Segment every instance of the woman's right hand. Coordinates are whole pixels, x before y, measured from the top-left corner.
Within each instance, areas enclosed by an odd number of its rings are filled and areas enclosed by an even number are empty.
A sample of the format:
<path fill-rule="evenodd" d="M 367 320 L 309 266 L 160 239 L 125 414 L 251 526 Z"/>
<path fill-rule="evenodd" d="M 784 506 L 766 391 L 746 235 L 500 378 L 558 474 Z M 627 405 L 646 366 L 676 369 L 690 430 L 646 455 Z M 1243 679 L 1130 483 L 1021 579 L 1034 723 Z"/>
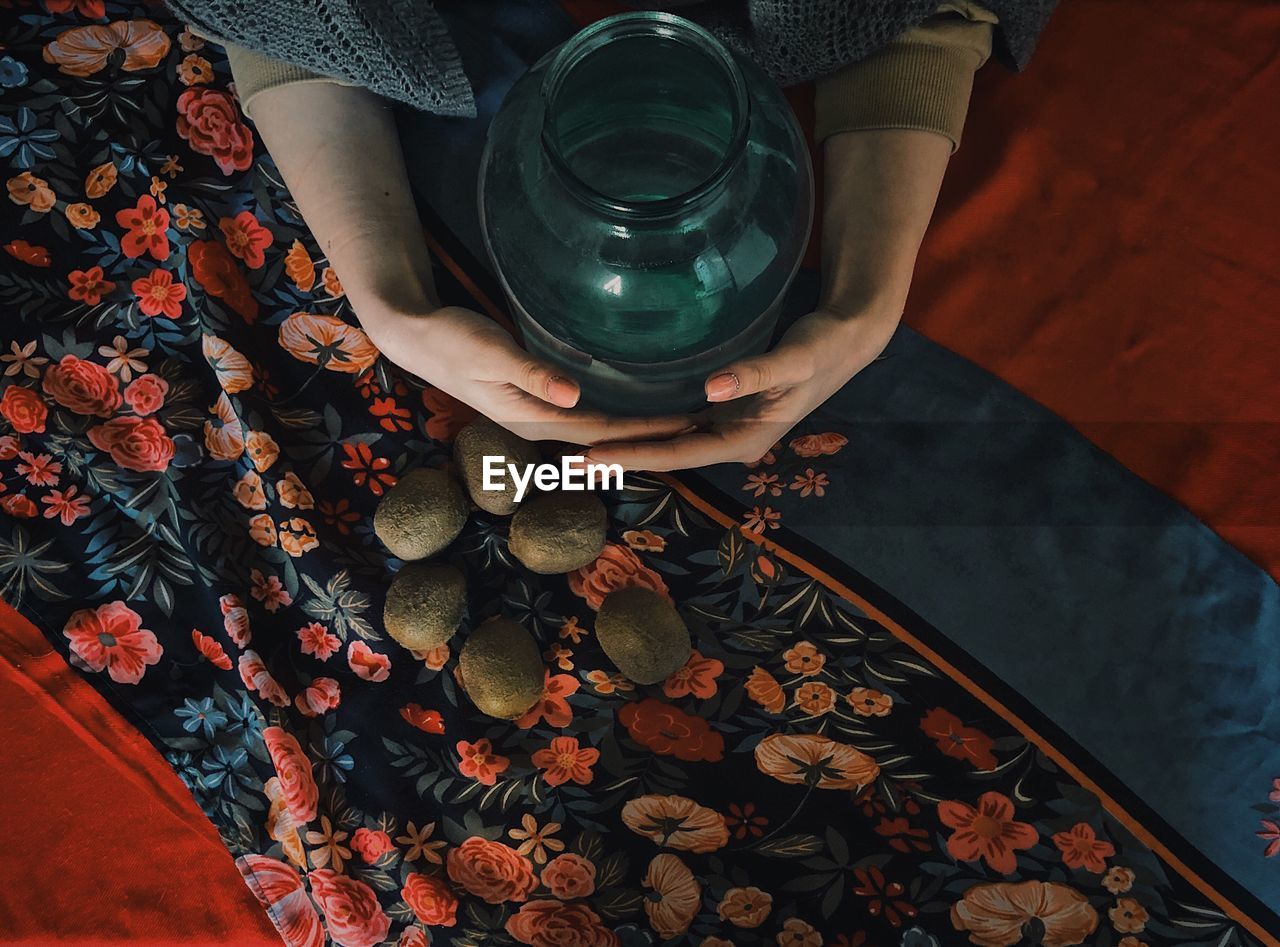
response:
<path fill-rule="evenodd" d="M 363 307 L 358 315 L 371 340 L 391 361 L 463 402 L 522 437 L 531 441 L 552 440 L 587 446 L 618 440 L 662 440 L 692 429 L 689 416 L 618 418 L 576 407 L 580 394 L 577 382 L 522 349 L 503 327 L 488 317 L 461 307 L 447 306 L 427 312 L 373 311 Z"/>

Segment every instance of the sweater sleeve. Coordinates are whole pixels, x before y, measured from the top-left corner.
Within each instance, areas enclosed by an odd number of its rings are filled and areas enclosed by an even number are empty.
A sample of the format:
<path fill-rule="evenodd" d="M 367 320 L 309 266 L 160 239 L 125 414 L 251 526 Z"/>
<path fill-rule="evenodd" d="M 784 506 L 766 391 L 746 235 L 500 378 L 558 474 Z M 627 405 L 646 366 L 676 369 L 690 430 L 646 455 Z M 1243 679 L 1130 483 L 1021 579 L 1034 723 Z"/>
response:
<path fill-rule="evenodd" d="M 242 112 L 252 120 L 252 101 L 257 94 L 270 88 L 301 82 L 329 82 L 346 85 L 350 83 L 285 62 L 211 36 L 204 36 L 208 41 L 224 45 Z"/>
<path fill-rule="evenodd" d="M 819 143 L 838 132 L 892 128 L 927 130 L 943 135 L 951 141 L 953 153 L 959 144 L 976 71 L 991 55 L 994 14 L 967 0 L 943 3 L 931 18 L 903 33 L 891 45 L 818 81 L 815 100 L 815 141 Z"/>

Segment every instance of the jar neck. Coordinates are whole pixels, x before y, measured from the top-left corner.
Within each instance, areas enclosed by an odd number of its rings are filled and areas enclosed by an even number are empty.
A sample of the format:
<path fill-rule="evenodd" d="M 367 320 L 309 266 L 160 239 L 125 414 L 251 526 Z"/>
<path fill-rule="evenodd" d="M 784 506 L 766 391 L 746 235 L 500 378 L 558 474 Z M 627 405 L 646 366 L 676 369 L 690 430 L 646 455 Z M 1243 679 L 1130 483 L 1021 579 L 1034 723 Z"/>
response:
<path fill-rule="evenodd" d="M 750 102 L 743 73 L 731 53 L 714 36 L 692 22 L 665 12 L 625 13 L 599 21 L 570 38 L 554 55 L 542 82 L 543 117 L 540 143 L 548 160 L 571 195 L 604 214 L 624 218 L 659 218 L 691 213 L 710 201 L 732 173 L 746 148 L 750 119 Z"/>

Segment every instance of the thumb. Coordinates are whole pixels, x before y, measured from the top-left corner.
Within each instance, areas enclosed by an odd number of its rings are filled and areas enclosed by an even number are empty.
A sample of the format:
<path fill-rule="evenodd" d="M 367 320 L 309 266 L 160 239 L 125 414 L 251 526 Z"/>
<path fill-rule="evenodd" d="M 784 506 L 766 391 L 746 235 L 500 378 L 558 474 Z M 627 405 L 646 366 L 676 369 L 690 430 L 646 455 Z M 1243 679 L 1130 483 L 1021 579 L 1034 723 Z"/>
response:
<path fill-rule="evenodd" d="M 712 374 L 705 383 L 706 399 L 711 402 L 725 402 L 773 388 L 794 386 L 808 380 L 812 375 L 812 366 L 799 348 L 784 346 L 763 355 L 734 362 Z"/>
<path fill-rule="evenodd" d="M 522 350 L 517 349 L 508 355 L 508 364 L 502 366 L 503 380 L 517 387 L 540 400 L 562 408 L 573 408 L 580 398 L 580 388 L 575 380 Z"/>

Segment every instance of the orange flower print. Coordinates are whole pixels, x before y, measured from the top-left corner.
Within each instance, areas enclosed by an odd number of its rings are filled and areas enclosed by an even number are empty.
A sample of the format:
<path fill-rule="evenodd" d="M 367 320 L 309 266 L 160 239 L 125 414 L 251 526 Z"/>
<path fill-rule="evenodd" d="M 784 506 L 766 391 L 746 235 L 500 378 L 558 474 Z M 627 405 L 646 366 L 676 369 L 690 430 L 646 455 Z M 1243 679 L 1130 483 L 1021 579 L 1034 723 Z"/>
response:
<path fill-rule="evenodd" d="M 68 204 L 64 211 L 67 220 L 74 228 L 85 230 L 95 228 L 100 221 L 100 215 L 91 205 L 81 202 Z"/>
<path fill-rule="evenodd" d="M 221 670 L 231 670 L 232 662 L 221 645 L 213 638 L 202 633 L 197 629 L 192 629 L 192 636 L 193 644 L 202 657 Z"/>
<path fill-rule="evenodd" d="M 205 445 L 211 456 L 216 459 L 234 461 L 242 455 L 245 445 L 243 427 L 227 394 L 221 393 L 216 403 L 210 409 L 215 418 L 204 422 L 204 435 Z"/>
<path fill-rule="evenodd" d="M 932 708 L 919 723 L 922 730 L 929 736 L 935 739 L 941 752 L 951 757 L 967 761 L 980 770 L 992 770 L 999 764 L 993 753 L 994 743 L 991 737 L 975 728 L 965 726 L 959 718 L 942 708 Z"/>
<path fill-rule="evenodd" d="M 131 288 L 137 298 L 140 311 L 145 315 L 152 317 L 162 316 L 176 320 L 181 316 L 181 302 L 186 299 L 187 291 L 185 285 L 174 282 L 173 274 L 165 270 L 155 269 L 146 276 L 133 281 Z"/>
<path fill-rule="evenodd" d="M 308 521 L 299 517 L 295 517 L 280 523 L 279 534 L 279 545 L 291 557 L 299 557 L 320 545 L 313 525 Z"/>
<path fill-rule="evenodd" d="M 796 690 L 792 704 L 808 716 L 821 716 L 834 709 L 836 702 L 836 692 L 823 682 L 807 682 Z"/>
<path fill-rule="evenodd" d="M 767 529 L 775 529 L 779 528 L 782 515 L 780 511 L 775 511 L 769 506 L 760 507 L 756 505 L 743 518 L 743 530 L 755 533 L 763 532 Z"/>
<path fill-rule="evenodd" d="M 547 670 L 542 698 L 528 711 L 514 722 L 521 729 L 529 729 L 544 720 L 549 727 L 561 728 L 569 725 L 572 720 L 572 710 L 566 699 L 580 689 L 580 682 L 575 678 L 566 674 L 553 675 Z"/>
<path fill-rule="evenodd" d="M 322 624 L 315 621 L 298 629 L 297 635 L 302 653 L 311 655 L 322 661 L 326 660 L 338 651 L 341 646 L 341 641 Z"/>
<path fill-rule="evenodd" d="M 659 853 L 651 861 L 641 882 L 648 892 L 643 902 L 645 912 L 654 931 L 664 941 L 679 937 L 687 932 L 701 905 L 701 888 L 692 872 L 679 857 L 668 853 Z"/>
<path fill-rule="evenodd" d="M 827 789 L 857 789 L 874 781 L 880 773 L 879 766 L 873 758 L 852 747 L 839 743 L 819 734 L 783 734 L 775 733 L 764 738 L 754 751 L 757 769 L 781 782 Z"/>
<path fill-rule="evenodd" d="M 64 626 L 63 635 L 70 640 L 69 649 L 94 672 L 106 671 L 111 680 L 118 684 L 139 684 L 147 668 L 158 663 L 164 651 L 155 635 L 150 631 L 141 627 L 142 617 L 122 601 L 115 601 L 94 608 L 75 611 Z"/>
<path fill-rule="evenodd" d="M 233 594 L 223 595 L 219 600 L 220 609 L 224 617 L 224 629 L 233 642 L 239 647 L 243 648 L 251 641 L 252 633 L 248 613 L 239 597 Z"/>
<path fill-rule="evenodd" d="M 149 188 L 149 193 L 162 205 L 166 203 L 165 193 L 168 187 L 167 183 L 153 174 Z"/>
<path fill-rule="evenodd" d="M 562 639 L 568 639 L 575 645 L 580 644 L 584 636 L 588 634 L 587 630 L 581 627 L 576 616 L 568 616 L 565 620 L 558 632 L 558 637 Z"/>
<path fill-rule="evenodd" d="M 346 458 L 342 463 L 343 467 L 353 471 L 353 482 L 357 487 L 366 485 L 375 496 L 381 496 L 385 489 L 395 485 L 397 477 L 387 471 L 391 462 L 381 457 L 373 457 L 371 449 L 363 442 L 342 444 Z"/>
<path fill-rule="evenodd" d="M 571 591 L 584 599 L 593 610 L 598 610 L 605 596 L 612 591 L 633 586 L 641 586 L 656 592 L 670 600 L 670 595 L 664 582 L 658 574 L 644 565 L 636 554 L 627 546 L 616 543 L 608 543 L 598 558 L 591 564 L 569 573 L 568 579 Z"/>
<path fill-rule="evenodd" d="M 68 276 L 69 287 L 68 292 L 69 298 L 82 302 L 90 306 L 97 306 L 101 301 L 103 296 L 111 293 L 116 287 L 115 283 L 104 278 L 104 272 L 102 266 L 95 266 L 86 271 L 76 270 L 71 271 Z"/>
<path fill-rule="evenodd" d="M 825 664 L 826 659 L 811 642 L 803 641 L 783 653 L 786 669 L 792 673 L 804 676 L 812 676 L 821 672 Z"/>
<path fill-rule="evenodd" d="M 336 528 L 339 533 L 344 536 L 350 533 L 352 525 L 360 520 L 360 514 L 350 508 L 350 501 L 346 498 L 341 498 L 335 504 L 328 501 L 321 501 L 318 508 L 326 525 Z"/>
<path fill-rule="evenodd" d="M 255 471 L 248 471 L 238 480 L 233 488 L 233 493 L 237 501 L 242 507 L 252 510 L 265 510 L 267 506 L 267 499 L 262 487 L 261 477 Z"/>
<path fill-rule="evenodd" d="M 689 762 L 705 761 L 714 762 L 721 760 L 724 754 L 724 739 L 705 718 L 686 712 L 674 705 L 652 698 L 628 702 L 618 711 L 617 720 L 625 726 L 631 739 L 657 755 L 670 755 Z"/>
<path fill-rule="evenodd" d="M 505 924 L 505 930 L 517 943 L 537 947 L 619 947 L 620 939 L 604 925 L 600 917 L 583 902 L 566 903 L 556 900 L 533 900 L 523 905 Z"/>
<path fill-rule="evenodd" d="M 784 707 L 786 698 L 785 694 L 776 679 L 762 667 L 756 666 L 750 673 L 745 686 L 748 697 L 767 711 L 771 713 L 780 713 Z"/>
<path fill-rule="evenodd" d="M 593 670 L 587 673 L 586 678 L 596 693 L 605 695 L 634 690 L 635 685 L 619 673 L 611 674 L 602 670 Z"/>
<path fill-rule="evenodd" d="M 1022 941 L 1027 925 L 1034 921 L 1044 930 L 1039 943 L 1059 947 L 1081 944 L 1097 929 L 1098 914 L 1083 894 L 1065 884 L 1031 880 L 1017 883 L 982 883 L 971 886 L 951 909 L 951 921 L 956 930 L 969 933 L 970 941 L 983 947 L 1009 947 Z"/>
<path fill-rule="evenodd" d="M 789 918 L 783 923 L 782 928 L 776 939 L 777 944 L 781 947 L 823 947 L 824 942 L 821 934 L 814 929 L 811 925 L 799 918 Z"/>
<path fill-rule="evenodd" d="M 476 411 L 469 406 L 437 388 L 425 387 L 421 396 L 423 405 L 430 414 L 425 423 L 427 435 L 436 440 L 451 442 L 459 431 L 476 416 Z"/>
<path fill-rule="evenodd" d="M 744 839 L 750 837 L 761 837 L 769 821 L 766 817 L 756 814 L 756 807 L 754 803 L 748 802 L 740 806 L 732 802 L 729 807 L 729 813 L 726 817 L 726 823 L 735 838 Z"/>
<path fill-rule="evenodd" d="M 39 213 L 45 213 L 52 209 L 56 202 L 56 196 L 45 180 L 35 176 L 28 170 L 7 180 L 6 184 L 9 199 L 14 203 Z"/>
<path fill-rule="evenodd" d="M 309 510 L 314 508 L 314 499 L 311 493 L 294 472 L 290 471 L 285 475 L 284 479 L 277 481 L 276 488 L 281 504 L 287 508 Z"/>
<path fill-rule="evenodd" d="M 220 218 L 219 227 L 223 234 L 228 250 L 252 269 L 261 268 L 265 262 L 264 250 L 270 246 L 273 240 L 271 232 L 259 222 L 250 211 L 242 211 L 233 218 Z"/>
<path fill-rule="evenodd" d="M 138 198 L 136 206 L 118 211 L 115 216 L 116 224 L 128 230 L 121 238 L 121 250 L 127 258 L 133 259 L 148 254 L 157 261 L 166 261 L 170 254 L 170 247 L 166 231 L 171 220 L 168 210 L 159 207 L 152 196 L 144 194 Z"/>
<path fill-rule="evenodd" d="M 595 890 L 596 869 L 593 863 L 580 855 L 569 853 L 564 853 L 553 858 L 542 871 L 540 877 L 543 884 L 551 892 L 552 896 L 562 900 L 589 897 Z"/>
<path fill-rule="evenodd" d="M 891 697 L 876 690 L 864 687 L 857 687 L 852 689 L 845 700 L 857 715 L 881 717 L 889 715 L 894 702 Z"/>
<path fill-rule="evenodd" d="M 227 342 L 219 337 L 207 333 L 202 336 L 202 347 L 203 355 L 215 372 L 219 384 L 225 392 L 234 394 L 251 388 L 253 383 L 252 367 L 247 359 Z"/>
<path fill-rule="evenodd" d="M 88 198 L 95 199 L 102 197 L 115 186 L 118 176 L 118 170 L 112 162 L 108 161 L 92 169 L 86 177 L 85 186 L 85 193 Z"/>
<path fill-rule="evenodd" d="M 63 490 L 52 490 L 45 496 L 41 498 L 41 502 L 47 505 L 43 515 L 47 519 L 58 518 L 64 526 L 71 526 L 78 520 L 88 515 L 90 511 L 90 498 L 84 495 L 77 495 L 79 488 L 74 485 L 69 485 Z"/>
<path fill-rule="evenodd" d="M 789 489 L 800 492 L 801 497 L 807 497 L 812 495 L 822 498 L 825 494 L 825 489 L 829 484 L 829 479 L 826 473 L 815 473 L 814 468 L 806 468 L 804 475 L 796 474 L 794 479 Z"/>
<path fill-rule="evenodd" d="M 374 398 L 370 408 L 370 414 L 380 419 L 379 424 L 383 429 L 393 433 L 400 431 L 409 431 L 412 427 L 409 410 L 399 406 L 394 398 L 385 398 Z"/>
<path fill-rule="evenodd" d="M 1119 940 L 1117 947 L 1149 947 L 1146 943 L 1131 935 L 1126 935 Z"/>
<path fill-rule="evenodd" d="M 251 586 L 251 594 L 254 599 L 261 602 L 267 612 L 274 613 L 282 606 L 292 605 L 292 597 L 282 584 L 279 578 L 274 575 L 265 576 L 258 568 L 251 570 L 250 576 Z"/>
<path fill-rule="evenodd" d="M 412 652 L 417 660 L 422 660 L 428 669 L 434 671 L 442 670 L 449 660 L 450 650 L 448 644 L 443 644 L 423 652 Z"/>
<path fill-rule="evenodd" d="M 290 703 L 289 696 L 267 669 L 265 664 L 254 650 L 244 650 L 238 661 L 238 669 L 244 685 L 251 692 L 257 692 L 264 699 L 278 707 L 287 707 Z M 299 820 L 305 822 L 314 816 L 314 809 L 310 815 Z M 309 764 L 306 768 L 309 776 L 310 769 Z M 276 770 L 279 774 L 279 764 Z"/>
<path fill-rule="evenodd" d="M 458 900 L 445 881 L 441 878 L 420 873 L 413 873 L 408 875 L 401 890 L 401 895 L 421 924 L 429 926 L 450 927 L 455 926 Z M 403 934 L 398 947 L 406 947 Z M 424 947 L 428 942 L 424 937 L 423 942 Z"/>
<path fill-rule="evenodd" d="M 256 469 L 260 472 L 264 472 L 274 464 L 278 457 L 279 451 L 278 445 L 269 434 L 259 431 L 250 431 L 246 441 L 246 450 Z"/>
<path fill-rule="evenodd" d="M 446 863 L 449 878 L 470 894 L 490 904 L 501 904 L 508 901 L 525 902 L 537 885 L 537 879 L 528 860 L 503 843 L 473 836 L 448 852 Z"/>
<path fill-rule="evenodd" d="M 755 886 L 731 888 L 727 891 L 717 907 L 717 913 L 720 918 L 740 928 L 752 929 L 760 926 L 768 916 L 772 907 L 772 896 Z"/>
<path fill-rule="evenodd" d="M 590 747 L 581 747 L 577 737 L 562 736 L 553 739 L 548 747 L 536 751 L 532 756 L 533 765 L 543 771 L 543 778 L 549 786 L 555 787 L 571 781 L 578 785 L 588 785 L 593 778 L 592 767 L 599 759 L 599 751 Z"/>
<path fill-rule="evenodd" d="M 574 669 L 573 651 L 557 643 L 553 643 L 543 654 L 544 660 L 555 664 L 560 670 L 569 671 Z"/>
<path fill-rule="evenodd" d="M 535 863 L 541 865 L 546 863 L 550 852 L 561 852 L 565 843 L 554 837 L 562 827 L 560 823 L 550 821 L 539 827 L 534 816 L 526 812 L 521 818 L 521 827 L 508 830 L 508 836 L 521 842 L 516 850 L 519 855 L 529 855 Z"/>
<path fill-rule="evenodd" d="M 171 212 L 175 226 L 182 231 L 196 231 L 205 229 L 206 225 L 203 214 L 200 210 L 189 207 L 185 204 L 180 203 L 172 205 Z"/>
<path fill-rule="evenodd" d="M 685 666 L 668 677 L 663 685 L 663 691 L 669 698 L 677 698 L 691 695 L 705 700 L 715 695 L 717 689 L 716 678 L 725 671 L 723 663 L 717 659 L 703 657 L 697 650 L 693 650 Z"/>
<path fill-rule="evenodd" d="M 274 521 L 270 515 L 264 513 L 255 515 L 249 519 L 249 533 L 251 538 L 260 545 L 267 547 L 275 546 L 278 541 L 278 535 Z"/>
<path fill-rule="evenodd" d="M 214 77 L 212 65 L 207 59 L 193 53 L 184 57 L 177 69 L 177 75 L 180 81 L 184 85 L 206 84 L 212 82 Z"/>
<path fill-rule="evenodd" d="M 119 21 L 104 25 L 91 25 L 72 28 L 64 31 L 44 47 L 43 54 L 44 61 L 58 66 L 60 72 L 77 77 L 87 77 L 104 69 L 113 55 L 121 55 L 119 68 L 125 71 L 138 71 L 153 68 L 159 64 L 169 52 L 171 42 L 164 30 L 152 20 L 139 19 L 128 21 Z"/>
<path fill-rule="evenodd" d="M 780 496 L 782 491 L 777 474 L 760 471 L 748 475 L 743 491 L 751 492 L 757 498 L 767 494 L 771 496 Z"/>
<path fill-rule="evenodd" d="M 334 316 L 298 312 L 287 317 L 279 328 L 279 344 L 294 357 L 302 361 L 333 371 L 357 375 L 373 365 L 380 354 L 364 332 Z"/>
<path fill-rule="evenodd" d="M 905 918 L 914 918 L 919 914 L 918 909 L 905 898 L 905 888 L 901 883 L 889 880 L 880 868 L 873 866 L 869 868 L 856 868 L 854 872 L 856 883 L 853 887 L 853 893 L 868 899 L 866 911 L 874 916 L 882 916 L 895 928 L 899 927 Z"/>
<path fill-rule="evenodd" d="M 400 708 L 400 717 L 412 726 L 426 733 L 437 735 L 443 735 L 445 731 L 443 717 L 440 711 L 422 708 L 418 703 L 410 703 Z"/>
<path fill-rule="evenodd" d="M 1073 826 L 1070 830 L 1054 834 L 1052 838 L 1055 845 L 1062 853 L 1064 864 L 1073 869 L 1083 869 L 1090 872 L 1101 873 L 1106 869 L 1105 859 L 1115 854 L 1114 846 L 1109 842 L 1097 838 L 1093 827 L 1086 823 L 1081 822 Z"/>
<path fill-rule="evenodd" d="M 847 444 L 847 438 L 840 434 L 832 432 L 799 436 L 790 442 L 789 447 L 797 455 L 803 457 L 815 457 L 835 454 Z"/>
<path fill-rule="evenodd" d="M 1121 933 L 1132 934 L 1142 933 L 1149 919 L 1148 911 L 1136 900 L 1132 898 L 1119 898 L 1114 906 L 1108 910 L 1109 917 L 1115 930 Z"/>
<path fill-rule="evenodd" d="M 1016 851 L 1030 848 L 1037 844 L 1039 837 L 1033 825 L 1015 821 L 1013 803 L 999 792 L 986 792 L 979 798 L 977 807 L 958 801 L 944 801 L 938 804 L 938 816 L 944 824 L 955 830 L 947 843 L 947 850 L 957 861 L 973 861 L 984 860 L 994 870 L 1002 874 L 1010 874 L 1016 869 Z"/>
<path fill-rule="evenodd" d="M 1114 895 L 1126 893 L 1131 889 L 1136 878 L 1135 872 L 1130 868 L 1118 866 L 1113 866 L 1107 870 L 1102 880 L 1103 887 L 1109 892 Z"/>
<path fill-rule="evenodd" d="M 299 291 L 308 292 L 313 288 L 316 278 L 315 265 L 302 240 L 295 239 L 285 257 L 285 273 Z"/>
<path fill-rule="evenodd" d="M 52 259 L 48 249 L 42 246 L 34 245 L 23 239 L 16 239 L 4 244 L 5 251 L 18 260 L 29 265 L 40 267 L 51 267 Z"/>
<path fill-rule="evenodd" d="M 372 651 L 363 641 L 353 641 L 348 648 L 347 657 L 349 666 L 356 675 L 364 680 L 377 683 L 386 681 L 390 675 L 391 661 L 387 655 Z"/>
<path fill-rule="evenodd" d="M 628 530 L 623 532 L 622 538 L 630 548 L 642 552 L 659 553 L 665 550 L 667 540 L 650 530 Z"/>
<path fill-rule="evenodd" d="M 338 707 L 341 699 L 340 686 L 338 682 L 331 678 L 320 677 L 315 679 L 311 684 L 295 697 L 295 704 L 300 713 L 308 717 L 320 716 Z"/>
<path fill-rule="evenodd" d="M 322 273 L 322 282 L 326 291 L 332 299 L 336 299 L 340 298 L 344 295 L 344 291 L 340 281 L 336 273 L 332 267 L 326 266 Z"/>
<path fill-rule="evenodd" d="M 719 850 L 728 843 L 729 834 L 723 815 L 685 797 L 674 795 L 641 795 L 625 802 L 621 814 L 622 821 L 632 831 L 649 839 L 659 846 L 702 854 Z"/>

